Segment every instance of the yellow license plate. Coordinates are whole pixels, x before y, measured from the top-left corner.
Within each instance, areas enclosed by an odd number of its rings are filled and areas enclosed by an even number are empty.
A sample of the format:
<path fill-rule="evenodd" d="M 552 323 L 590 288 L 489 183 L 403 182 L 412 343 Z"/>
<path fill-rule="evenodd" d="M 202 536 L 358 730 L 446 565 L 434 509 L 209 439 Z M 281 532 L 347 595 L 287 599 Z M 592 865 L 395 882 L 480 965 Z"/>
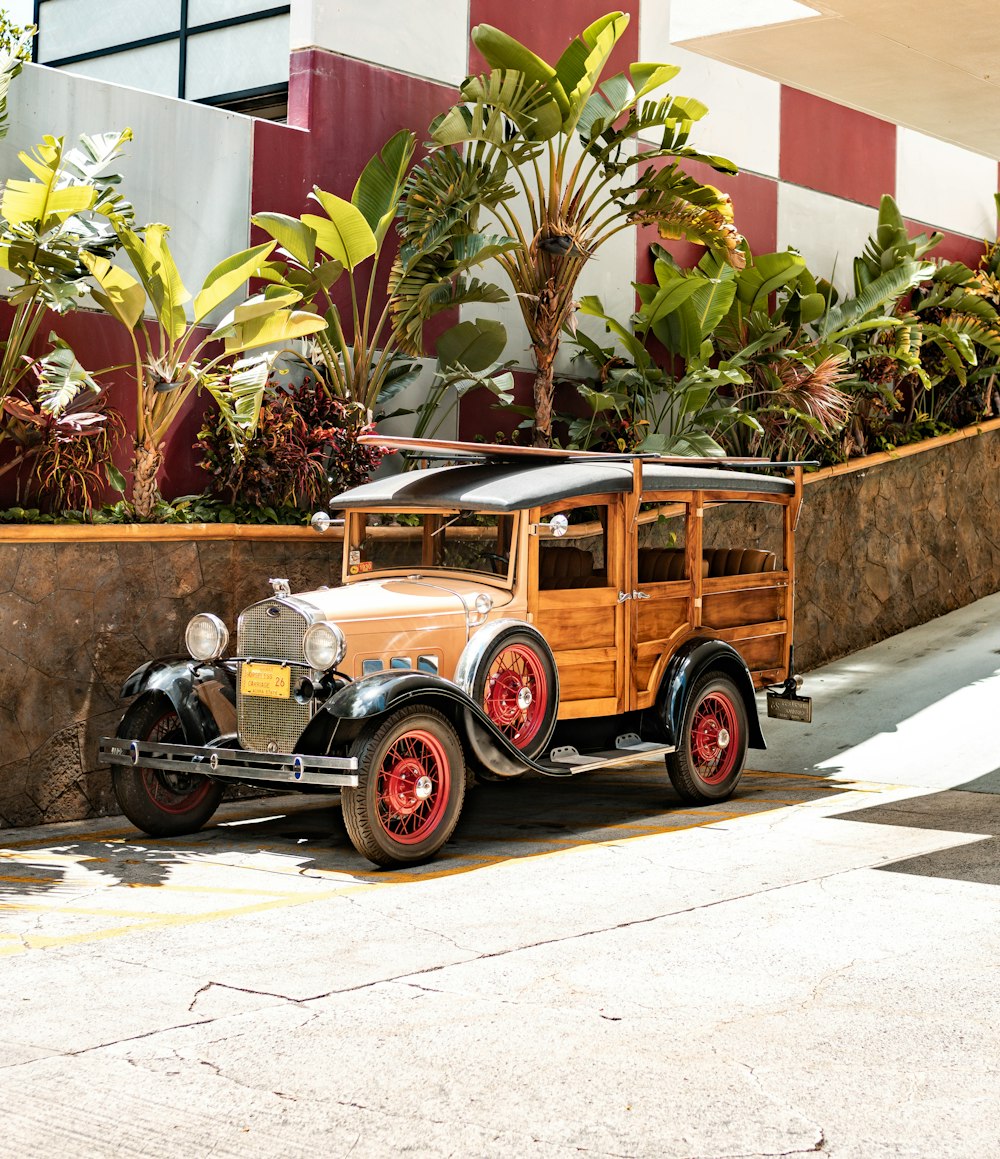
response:
<path fill-rule="evenodd" d="M 291 668 L 286 666 L 255 663 L 247 663 L 242 666 L 240 690 L 243 695 L 273 698 L 288 698 L 290 694 Z"/>

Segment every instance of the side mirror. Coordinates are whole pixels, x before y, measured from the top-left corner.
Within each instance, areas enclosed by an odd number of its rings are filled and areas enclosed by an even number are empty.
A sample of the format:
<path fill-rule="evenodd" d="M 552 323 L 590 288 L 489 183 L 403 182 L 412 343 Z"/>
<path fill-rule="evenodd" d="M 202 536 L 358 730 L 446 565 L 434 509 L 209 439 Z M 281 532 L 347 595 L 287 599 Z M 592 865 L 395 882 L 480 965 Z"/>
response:
<path fill-rule="evenodd" d="M 330 517 L 325 511 L 316 511 L 310 519 L 310 524 L 313 529 L 319 533 L 323 533 L 327 531 L 334 521 Z"/>
<path fill-rule="evenodd" d="M 567 516 L 560 514 L 555 514 L 547 523 L 529 524 L 529 534 L 538 535 L 547 530 L 550 536 L 558 538 L 563 536 L 567 533 L 569 526 L 569 522 Z"/>

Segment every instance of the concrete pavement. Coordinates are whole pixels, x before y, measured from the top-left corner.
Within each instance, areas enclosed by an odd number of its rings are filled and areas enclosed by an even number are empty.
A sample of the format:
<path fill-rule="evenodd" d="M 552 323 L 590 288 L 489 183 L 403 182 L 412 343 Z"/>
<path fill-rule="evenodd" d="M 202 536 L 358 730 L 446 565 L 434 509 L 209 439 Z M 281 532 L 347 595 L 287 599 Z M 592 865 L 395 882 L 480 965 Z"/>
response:
<path fill-rule="evenodd" d="M 349 849 L 335 805 L 309 798 L 279 798 L 228 805 L 212 828 L 185 840 L 150 842 L 118 819 L 3 834 L 0 840 L 0 1098 L 5 1109 L 0 1156 L 396 1156 L 592 1156 L 753 1157 L 818 1153 L 840 1159 L 1000 1155 L 998 846 L 1000 745 L 991 726 L 1000 704 L 1000 596 L 814 673 L 805 689 L 816 697 L 813 727 L 769 721 L 767 754 L 755 754 L 738 796 L 719 809 L 687 811 L 670 791 L 661 766 L 560 782 L 528 780 L 476 789 L 446 857 L 405 875 L 376 872 Z"/>

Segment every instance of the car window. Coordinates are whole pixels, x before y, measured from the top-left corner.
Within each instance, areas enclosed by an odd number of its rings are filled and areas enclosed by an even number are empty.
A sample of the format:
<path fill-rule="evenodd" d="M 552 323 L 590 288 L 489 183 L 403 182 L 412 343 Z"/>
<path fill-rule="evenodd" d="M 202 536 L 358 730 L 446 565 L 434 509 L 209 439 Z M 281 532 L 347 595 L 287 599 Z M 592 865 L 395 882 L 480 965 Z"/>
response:
<path fill-rule="evenodd" d="M 437 511 L 421 513 L 372 512 L 355 521 L 348 550 L 347 576 L 372 575 L 386 572 L 442 570 L 471 572 L 480 575 L 508 577 L 513 536 L 514 517 L 471 511 Z"/>
<path fill-rule="evenodd" d="M 538 581 L 539 590 L 603 587 L 611 586 L 607 564 L 608 548 L 609 509 L 606 503 L 570 508 L 555 506 L 543 509 L 543 529 L 540 535 L 538 559 L 539 572 Z M 565 515 L 568 525 L 565 535 L 557 536 L 551 534 L 546 526 L 554 515 Z"/>

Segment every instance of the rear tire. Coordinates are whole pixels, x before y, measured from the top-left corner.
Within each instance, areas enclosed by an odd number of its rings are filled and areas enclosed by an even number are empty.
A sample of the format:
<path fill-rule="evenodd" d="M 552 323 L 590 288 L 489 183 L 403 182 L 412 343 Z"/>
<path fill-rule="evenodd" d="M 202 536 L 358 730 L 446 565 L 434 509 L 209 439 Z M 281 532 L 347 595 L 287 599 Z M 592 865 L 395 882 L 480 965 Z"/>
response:
<path fill-rule="evenodd" d="M 153 837 L 168 837 L 186 835 L 200 830 L 216 812 L 223 795 L 223 786 L 206 777 L 185 771 L 176 773 L 139 766 L 134 767 L 114 766 L 112 773 L 112 788 L 121 811 L 134 826 Z M 146 694 L 130 706 L 119 725 L 117 736 L 125 739 L 183 744 L 185 737 L 180 719 L 168 698 L 160 694 Z"/>
<path fill-rule="evenodd" d="M 717 671 L 710 671 L 695 683 L 685 705 L 676 751 L 665 758 L 668 775 L 676 792 L 687 803 L 702 805 L 726 800 L 732 795 L 742 775 L 748 740 L 747 714 L 741 692 L 731 678 Z"/>
<path fill-rule="evenodd" d="M 350 752 L 358 761 L 359 786 L 340 790 L 346 830 L 357 851 L 377 865 L 385 867 L 413 866 L 430 860 L 450 838 L 458 822 L 466 790 L 467 776 L 462 747 L 454 728 L 440 712 L 420 705 L 401 708 L 380 722 L 374 722 L 359 735 Z"/>

